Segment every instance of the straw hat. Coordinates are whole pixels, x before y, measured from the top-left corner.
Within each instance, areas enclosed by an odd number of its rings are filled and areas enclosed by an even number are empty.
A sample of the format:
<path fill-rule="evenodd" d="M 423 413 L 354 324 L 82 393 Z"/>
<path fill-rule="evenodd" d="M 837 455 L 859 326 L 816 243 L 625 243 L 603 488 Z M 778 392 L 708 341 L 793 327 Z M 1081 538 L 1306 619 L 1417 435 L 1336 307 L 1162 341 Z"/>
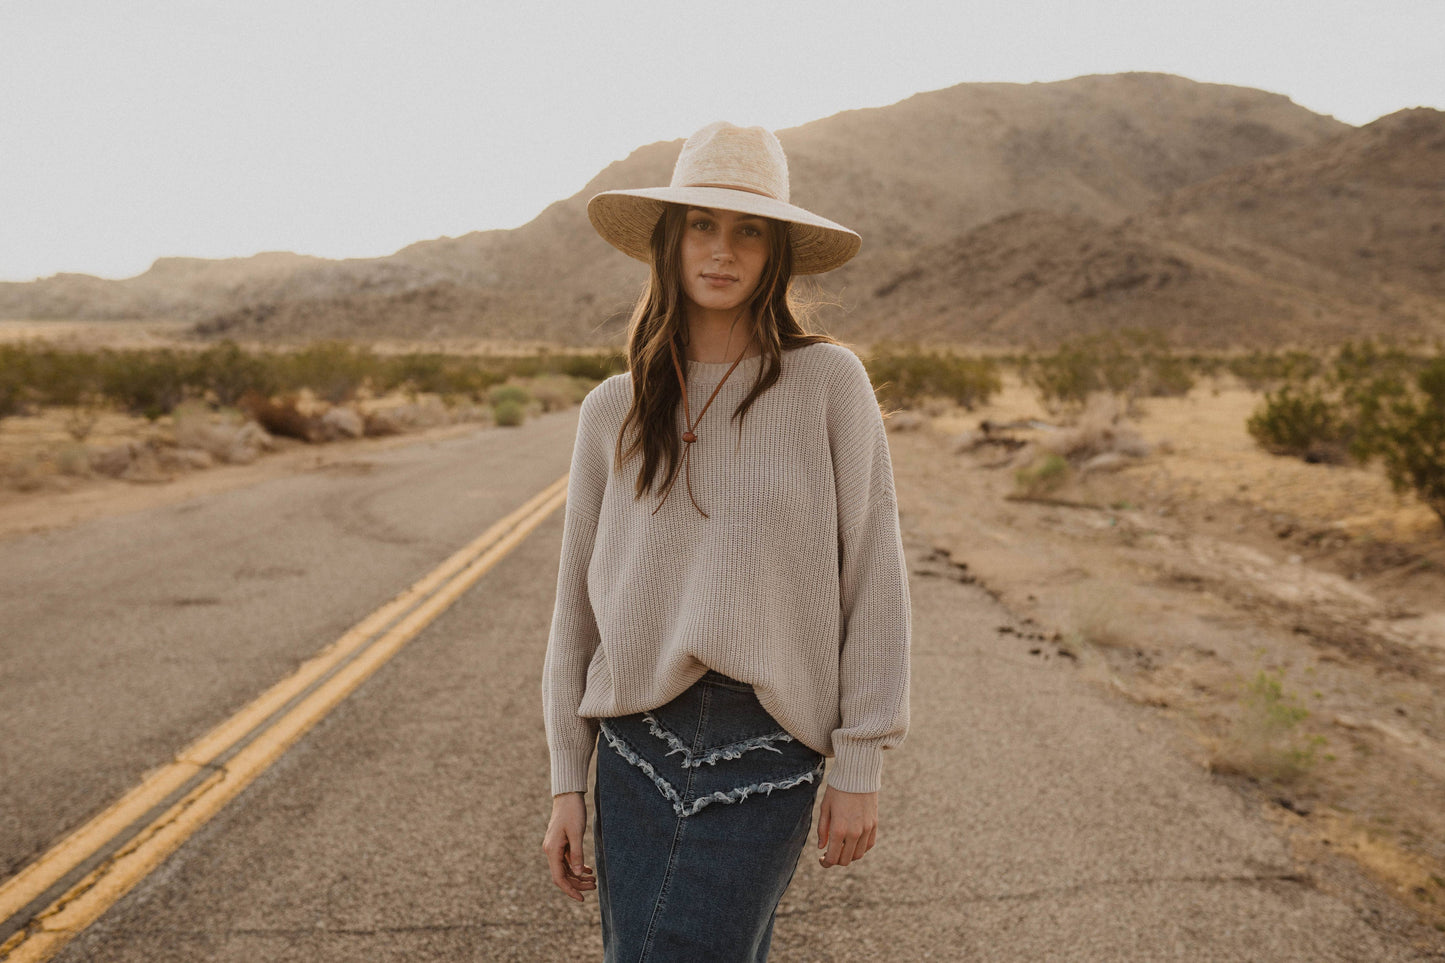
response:
<path fill-rule="evenodd" d="M 788 222 L 793 250 L 793 274 L 817 274 L 836 268 L 854 256 L 862 245 L 858 233 L 790 203 L 787 161 L 777 136 L 762 127 L 739 127 L 722 121 L 704 127 L 686 140 L 678 157 L 669 187 L 605 191 L 590 198 L 587 208 L 589 219 L 601 236 L 630 257 L 651 262 L 650 236 L 666 202 L 751 214 Z"/>

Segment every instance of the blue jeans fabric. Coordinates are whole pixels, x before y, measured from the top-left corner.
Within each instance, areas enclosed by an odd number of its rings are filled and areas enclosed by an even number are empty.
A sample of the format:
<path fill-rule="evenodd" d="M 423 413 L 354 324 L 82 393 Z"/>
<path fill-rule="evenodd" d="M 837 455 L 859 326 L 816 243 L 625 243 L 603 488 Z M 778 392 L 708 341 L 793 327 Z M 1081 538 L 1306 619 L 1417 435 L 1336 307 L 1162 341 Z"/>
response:
<path fill-rule="evenodd" d="M 792 879 L 811 827 L 814 804 L 824 773 L 825 756 L 791 737 L 762 706 L 751 686 L 711 670 L 676 700 L 649 712 L 600 720 L 594 803 L 594 846 L 605 963 L 660 963 L 677 960 L 758 963 L 767 960 L 777 906 Z"/>

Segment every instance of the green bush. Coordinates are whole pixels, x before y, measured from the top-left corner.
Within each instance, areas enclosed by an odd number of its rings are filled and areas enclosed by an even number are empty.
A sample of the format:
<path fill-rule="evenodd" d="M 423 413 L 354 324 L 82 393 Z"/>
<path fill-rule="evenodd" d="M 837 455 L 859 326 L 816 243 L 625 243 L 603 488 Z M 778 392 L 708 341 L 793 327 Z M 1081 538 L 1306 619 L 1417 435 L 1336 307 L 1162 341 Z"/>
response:
<path fill-rule="evenodd" d="M 197 386 L 204 392 L 209 392 L 219 407 L 234 407 L 245 394 L 252 391 L 268 395 L 275 393 L 280 387 L 276 363 L 271 356 L 248 354 L 233 341 L 228 339 L 219 344 L 208 348 L 192 358 L 192 369 Z"/>
<path fill-rule="evenodd" d="M 989 358 L 972 357 L 936 351 L 925 352 L 887 343 L 876 345 L 865 361 L 865 366 L 878 392 L 879 399 L 891 407 L 902 408 L 914 406 L 927 396 L 947 399 L 971 410 L 1001 390 L 1001 378 L 997 363 Z"/>
<path fill-rule="evenodd" d="M 494 422 L 500 426 L 516 426 L 522 424 L 524 420 L 524 404 L 511 397 L 493 403 Z"/>
<path fill-rule="evenodd" d="M 1014 477 L 1017 494 L 1025 498 L 1037 498 L 1046 496 L 1058 490 L 1069 477 L 1070 469 L 1068 461 L 1058 453 L 1049 453 L 1016 471 Z"/>
<path fill-rule="evenodd" d="M 30 383 L 29 372 L 29 355 L 23 349 L 9 345 L 0 345 L 0 419 L 18 414 L 23 410 L 27 387 Z"/>
<path fill-rule="evenodd" d="M 1397 492 L 1412 491 L 1445 523 L 1445 350 L 1438 349 L 1433 357 L 1422 357 L 1396 347 L 1368 342 L 1342 344 L 1327 364 L 1293 366 L 1288 382 L 1268 394 L 1246 425 L 1260 446 L 1277 453 L 1303 456 L 1310 460 L 1343 461 L 1347 455 L 1364 464 L 1378 458 Z"/>
<path fill-rule="evenodd" d="M 383 366 L 381 360 L 368 348 L 337 340 L 326 340 L 312 343 L 294 352 L 277 356 L 279 388 L 293 390 L 308 388 L 320 398 L 334 405 L 351 401 L 368 379 L 377 375 Z"/>
<path fill-rule="evenodd" d="M 1328 397 L 1318 385 L 1306 384 L 1286 384 L 1275 391 L 1267 394 L 1263 403 L 1249 418 L 1246 425 L 1248 431 L 1260 446 L 1273 453 L 1303 457 L 1316 461 L 1343 462 L 1354 433 L 1342 416 L 1337 402 Z"/>
<path fill-rule="evenodd" d="M 186 397 L 191 371 L 187 360 L 172 349 L 166 348 L 147 351 L 123 351 L 103 350 L 100 379 L 103 394 L 117 402 L 127 413 L 144 416 L 152 422 L 168 413 Z"/>
<path fill-rule="evenodd" d="M 1265 391 L 1278 387 L 1287 382 L 1300 382 L 1316 377 L 1324 371 L 1324 365 L 1320 358 L 1308 352 L 1296 350 L 1281 352 L 1271 352 L 1256 350 L 1247 355 L 1229 359 L 1225 367 L 1252 391 Z"/>
<path fill-rule="evenodd" d="M 519 384 L 508 383 L 496 386 L 489 391 L 488 401 L 495 406 L 501 404 L 513 404 L 524 406 L 531 401 L 531 396 L 527 389 Z"/>
<path fill-rule="evenodd" d="M 1355 446 L 1356 454 L 1366 460 L 1379 457 L 1396 492 L 1412 491 L 1445 523 L 1445 353 L 1433 359 L 1397 391 L 1377 395 L 1362 420 L 1362 434 Z"/>
<path fill-rule="evenodd" d="M 1322 736 L 1305 736 L 1298 727 L 1309 715 L 1309 710 L 1298 704 L 1294 696 L 1285 691 L 1282 673 L 1272 673 L 1262 670 L 1243 687 L 1241 713 L 1215 761 L 1216 770 L 1234 772 L 1261 781 L 1284 783 L 1295 781 L 1309 772 L 1315 765 L 1317 747 L 1325 743 Z"/>
<path fill-rule="evenodd" d="M 304 419 L 294 414 L 296 393 L 306 388 L 334 405 L 352 400 L 364 385 L 378 394 L 397 389 L 414 394 L 433 393 L 450 400 L 465 397 L 480 403 L 511 377 L 555 376 L 557 383 L 578 379 L 593 383 L 627 368 L 625 356 L 617 352 L 555 353 L 502 358 L 420 352 L 381 358 L 367 348 L 336 340 L 314 342 L 294 351 L 249 351 L 228 339 L 195 352 L 169 348 L 77 350 L 25 345 L 0 345 L 0 418 L 20 413 L 32 403 L 90 409 L 110 402 L 129 412 L 157 420 L 188 399 L 204 399 L 219 407 L 237 406 L 246 398 L 248 408 L 267 411 L 301 437 Z M 554 406 L 579 392 L 554 386 L 546 398 Z M 512 394 L 524 409 L 534 401 L 524 389 L 514 385 L 502 397 Z"/>
<path fill-rule="evenodd" d="M 1149 396 L 1183 396 L 1191 390 L 1196 380 L 1188 358 L 1174 355 L 1160 332 L 1129 328 L 1068 340 L 1049 354 L 1025 357 L 1019 367 L 1020 377 L 1037 391 L 1045 405 L 1051 409 L 1082 406 L 1090 394 L 1103 392 L 1131 399 Z"/>

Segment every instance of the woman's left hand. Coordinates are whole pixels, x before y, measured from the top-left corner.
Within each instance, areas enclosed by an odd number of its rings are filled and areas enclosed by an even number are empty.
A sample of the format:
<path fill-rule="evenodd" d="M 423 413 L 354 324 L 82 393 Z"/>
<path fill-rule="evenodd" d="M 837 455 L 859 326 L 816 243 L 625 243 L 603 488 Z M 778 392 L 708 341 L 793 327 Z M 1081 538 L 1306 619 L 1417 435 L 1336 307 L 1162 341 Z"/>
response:
<path fill-rule="evenodd" d="M 856 793 L 845 792 L 827 785 L 821 807 L 818 828 L 818 847 L 827 849 L 819 858 L 820 864 L 826 868 L 835 865 L 847 866 L 851 862 L 861 857 L 875 845 L 878 817 L 878 792 Z"/>

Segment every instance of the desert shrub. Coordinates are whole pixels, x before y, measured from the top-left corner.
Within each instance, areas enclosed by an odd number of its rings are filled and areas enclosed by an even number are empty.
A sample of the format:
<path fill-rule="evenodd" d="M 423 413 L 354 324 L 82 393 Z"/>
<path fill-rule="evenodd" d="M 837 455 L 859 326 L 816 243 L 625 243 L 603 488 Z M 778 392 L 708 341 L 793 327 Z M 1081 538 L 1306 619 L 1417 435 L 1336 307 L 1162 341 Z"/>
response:
<path fill-rule="evenodd" d="M 1071 470 L 1068 461 L 1057 453 L 1049 452 L 1018 469 L 1014 476 L 1016 493 L 1019 497 L 1028 498 L 1044 497 L 1058 490 L 1068 478 Z"/>
<path fill-rule="evenodd" d="M 1308 352 L 1296 350 L 1279 352 L 1255 350 L 1246 355 L 1230 358 L 1224 367 L 1252 391 L 1265 391 L 1279 387 L 1285 383 L 1305 381 L 1316 377 L 1324 372 L 1324 364 L 1318 356 Z"/>
<path fill-rule="evenodd" d="M 627 358 L 624 352 L 612 351 L 598 351 L 598 352 L 567 354 L 558 356 L 555 363 L 555 373 L 590 381 L 595 384 L 611 376 L 628 370 Z"/>
<path fill-rule="evenodd" d="M 1321 736 L 1305 736 L 1298 727 L 1310 714 L 1293 695 L 1285 691 L 1282 674 L 1261 670 L 1242 687 L 1240 713 L 1227 736 L 1220 745 L 1213 764 L 1216 771 L 1231 772 L 1257 780 L 1284 783 L 1295 781 L 1310 771 L 1316 763 L 1316 749 L 1325 742 Z"/>
<path fill-rule="evenodd" d="M 1140 394 L 1150 397 L 1182 397 L 1188 395 L 1195 383 L 1194 371 L 1198 370 L 1190 360 L 1170 354 L 1152 354 L 1144 356 L 1138 384 Z"/>
<path fill-rule="evenodd" d="M 492 387 L 489 393 L 488 399 L 493 411 L 494 424 L 508 426 L 520 425 L 524 421 L 526 407 L 533 397 L 523 386 L 512 382 Z"/>
<path fill-rule="evenodd" d="M 925 351 L 885 343 L 876 346 L 865 360 L 865 366 L 882 402 L 891 407 L 911 407 L 930 397 L 950 400 L 970 410 L 1002 389 L 998 364 L 992 359 L 936 351 Z"/>
<path fill-rule="evenodd" d="M 222 407 L 234 407 L 247 392 L 253 391 L 268 395 L 277 391 L 279 387 L 277 365 L 272 357 L 247 353 L 233 341 L 228 339 L 199 353 L 192 360 L 193 377 L 198 387 L 213 396 L 216 404 Z"/>
<path fill-rule="evenodd" d="M 565 379 L 593 383 L 626 368 L 625 355 L 611 350 L 586 353 L 544 352 L 502 359 L 419 351 L 383 359 L 364 347 L 337 340 L 314 342 L 295 351 L 248 351 L 229 339 L 199 351 L 182 351 L 169 348 L 76 350 L 48 346 L 0 345 L 0 418 L 21 413 L 33 405 L 63 405 L 82 411 L 110 403 L 130 413 L 158 420 L 189 399 L 208 399 L 217 408 L 258 406 L 258 398 L 278 398 L 273 407 L 260 410 L 281 433 L 304 438 L 306 419 L 294 412 L 294 396 L 304 388 L 336 406 L 353 400 L 363 385 L 381 393 L 398 387 L 413 394 L 432 393 L 452 401 L 465 398 L 479 404 L 491 390 L 514 376 L 545 377 L 553 383 L 543 406 L 576 394 Z"/>
<path fill-rule="evenodd" d="M 1194 374 L 1186 359 L 1173 353 L 1160 332 L 1129 328 L 1076 338 L 1062 343 L 1052 353 L 1024 357 L 1019 368 L 1021 378 L 1035 389 L 1046 407 L 1052 410 L 1083 405 L 1089 395 L 1102 392 L 1132 399 L 1150 396 L 1178 396 L 1187 394 L 1194 384 Z"/>
<path fill-rule="evenodd" d="M 173 410 L 186 397 L 190 372 L 186 359 L 170 347 L 146 351 L 118 351 L 103 349 L 100 374 L 101 390 L 130 414 L 140 415 L 154 421 Z"/>
<path fill-rule="evenodd" d="M 1357 457 L 1367 460 L 1379 457 L 1396 492 L 1412 491 L 1445 523 L 1445 353 L 1441 353 L 1419 370 L 1414 377 L 1395 386 L 1387 384 L 1371 397 L 1367 408 L 1361 416 L 1361 433 L 1354 446 Z"/>
<path fill-rule="evenodd" d="M 80 406 L 90 403 L 103 392 L 100 357 L 91 352 L 41 346 L 29 353 L 29 383 L 35 399 L 39 403 L 61 406 Z"/>
<path fill-rule="evenodd" d="M 523 424 L 525 408 L 523 404 L 514 398 L 509 397 L 493 403 L 494 423 L 500 426 L 516 426 Z"/>
<path fill-rule="evenodd" d="M 1432 359 L 1369 340 L 1342 344 L 1328 364 L 1297 366 L 1291 380 L 1268 395 L 1246 424 L 1259 445 L 1276 453 L 1298 455 L 1313 461 L 1380 460 L 1396 491 L 1412 491 L 1445 522 L 1445 351 L 1438 350 Z"/>
<path fill-rule="evenodd" d="M 337 340 L 312 342 L 295 352 L 279 356 L 277 360 L 278 389 L 294 391 L 309 387 L 316 395 L 332 404 L 342 404 L 353 400 L 368 378 L 376 377 L 384 367 L 382 361 L 368 348 Z"/>
<path fill-rule="evenodd" d="M 414 397 L 425 392 L 451 398 L 464 397 L 479 401 L 490 387 L 505 380 L 505 375 L 486 359 L 435 352 L 412 352 L 388 359 L 379 373 L 374 387 L 381 391 L 399 389 Z"/>
<path fill-rule="evenodd" d="M 1261 447 L 1272 453 L 1304 457 L 1317 461 L 1339 462 L 1343 460 L 1353 436 L 1353 430 L 1344 417 L 1337 400 L 1327 395 L 1324 389 L 1311 383 L 1287 384 L 1267 394 L 1262 404 L 1248 419 L 1246 426 L 1249 433 Z"/>
<path fill-rule="evenodd" d="M 531 400 L 531 395 L 526 388 L 519 384 L 507 383 L 492 388 L 488 396 L 489 403 L 495 405 L 505 403 L 514 403 L 524 406 Z"/>
<path fill-rule="evenodd" d="M 28 378 L 27 379 L 28 354 L 18 347 L 10 345 L 0 345 L 0 419 L 18 414 L 23 410 Z"/>

